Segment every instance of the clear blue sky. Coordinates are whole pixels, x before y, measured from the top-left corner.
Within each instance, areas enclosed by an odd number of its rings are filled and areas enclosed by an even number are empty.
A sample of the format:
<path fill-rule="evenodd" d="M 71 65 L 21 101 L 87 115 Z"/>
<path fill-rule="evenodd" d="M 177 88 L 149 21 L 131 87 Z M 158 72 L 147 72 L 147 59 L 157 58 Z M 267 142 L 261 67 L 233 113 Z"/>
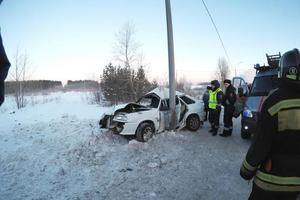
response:
<path fill-rule="evenodd" d="M 137 40 L 142 44 L 142 48 L 150 77 L 166 80 L 168 76 L 167 71 L 168 67 L 167 58 L 167 39 L 164 0 L 87 0 L 83 1 L 75 0 L 4 0 L 0 7 L 0 20 L 1 32 L 8 55 L 11 61 L 16 50 L 19 46 L 20 51 L 26 51 L 30 59 L 32 79 L 53 79 L 58 80 L 98 78 L 104 66 L 110 62 L 114 62 L 113 55 L 113 44 L 116 40 L 115 33 L 128 21 L 133 22 L 137 30 L 136 35 Z M 251 69 L 254 63 L 266 63 L 265 53 L 274 53 L 283 52 L 296 47 L 300 49 L 300 1 L 296 0 L 205 0 L 218 27 L 230 57 L 232 64 L 237 66 L 239 74 Z M 201 0 L 171 0 L 174 33 L 175 53 L 175 61 L 178 77 L 184 77 L 188 80 L 195 81 L 209 81 L 212 77 L 219 57 L 224 57 L 225 55 L 216 33 L 202 4 Z M 234 72 L 234 65 L 231 71 Z"/>

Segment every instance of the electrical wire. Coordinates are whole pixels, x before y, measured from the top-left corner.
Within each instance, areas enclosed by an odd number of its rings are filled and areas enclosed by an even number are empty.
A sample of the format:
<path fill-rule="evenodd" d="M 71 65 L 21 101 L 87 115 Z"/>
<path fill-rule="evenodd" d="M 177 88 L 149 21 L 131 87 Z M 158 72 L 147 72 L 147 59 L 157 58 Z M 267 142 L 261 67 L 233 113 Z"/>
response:
<path fill-rule="evenodd" d="M 204 0 L 202 0 L 202 2 L 207 12 L 207 13 L 209 16 L 213 25 L 218 36 L 224 51 L 230 66 L 232 66 L 228 53 L 226 49 L 223 41 L 216 25 L 209 10 L 208 9 L 208 8 L 205 3 Z"/>

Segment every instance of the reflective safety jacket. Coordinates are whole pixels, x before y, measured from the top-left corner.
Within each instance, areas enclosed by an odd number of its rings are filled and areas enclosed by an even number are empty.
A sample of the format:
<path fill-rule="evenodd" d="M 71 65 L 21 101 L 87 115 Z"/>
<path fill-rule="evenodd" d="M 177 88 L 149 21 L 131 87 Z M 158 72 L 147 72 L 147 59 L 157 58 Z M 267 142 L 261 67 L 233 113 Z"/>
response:
<path fill-rule="evenodd" d="M 282 86 L 268 96 L 263 105 L 261 115 L 258 126 L 258 131 L 254 138 L 240 169 L 240 173 L 243 178 L 247 180 L 254 178 L 254 183 L 263 190 L 271 191 L 294 192 L 300 192 L 300 91 L 289 87 Z"/>
<path fill-rule="evenodd" d="M 210 109 L 216 109 L 218 104 L 219 105 L 221 106 L 222 98 L 222 90 L 219 88 L 215 89 L 217 90 L 209 90 L 209 105 L 208 105 Z"/>

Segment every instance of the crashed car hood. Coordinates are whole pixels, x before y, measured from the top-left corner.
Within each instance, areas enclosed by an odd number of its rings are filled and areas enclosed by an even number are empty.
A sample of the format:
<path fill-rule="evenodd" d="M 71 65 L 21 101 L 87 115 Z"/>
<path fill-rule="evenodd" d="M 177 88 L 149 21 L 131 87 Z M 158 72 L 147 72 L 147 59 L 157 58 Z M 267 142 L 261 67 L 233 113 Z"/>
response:
<path fill-rule="evenodd" d="M 117 113 L 115 112 L 120 112 L 131 113 L 141 111 L 149 110 L 152 109 L 145 106 L 135 103 L 128 103 L 126 104 L 121 104 L 111 107 L 111 109 L 105 112 L 104 115 L 113 115 Z M 133 107 L 135 109 L 132 111 L 122 111 L 127 108 L 129 107 Z"/>

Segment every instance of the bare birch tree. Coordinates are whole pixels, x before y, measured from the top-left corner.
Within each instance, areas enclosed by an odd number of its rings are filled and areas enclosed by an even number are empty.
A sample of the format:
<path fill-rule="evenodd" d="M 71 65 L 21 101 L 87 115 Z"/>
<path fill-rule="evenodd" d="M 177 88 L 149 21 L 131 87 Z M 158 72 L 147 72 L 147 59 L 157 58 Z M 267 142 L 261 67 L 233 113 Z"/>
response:
<path fill-rule="evenodd" d="M 17 49 L 13 59 L 13 68 L 10 72 L 10 77 L 15 83 L 14 93 L 15 99 L 16 104 L 18 109 L 22 108 L 26 106 L 25 91 L 27 75 L 28 65 L 29 60 L 27 55 L 26 53 L 22 54 L 19 53 L 19 49 Z"/>
<path fill-rule="evenodd" d="M 218 61 L 218 63 L 216 71 L 217 81 L 218 79 L 220 83 L 223 84 L 223 81 L 229 77 L 229 74 L 230 72 L 228 64 L 225 58 L 219 58 Z"/>
<path fill-rule="evenodd" d="M 138 50 L 140 46 L 140 44 L 136 41 L 135 36 L 136 31 L 135 27 L 133 23 L 127 22 L 116 34 L 116 38 L 117 40 L 114 46 L 114 52 L 116 60 L 120 62 L 123 65 L 130 71 L 131 71 L 130 82 L 129 80 L 130 85 L 129 86 L 135 100 L 137 100 L 137 94 L 134 88 L 134 69 L 135 65 L 140 64 L 139 56 Z"/>

